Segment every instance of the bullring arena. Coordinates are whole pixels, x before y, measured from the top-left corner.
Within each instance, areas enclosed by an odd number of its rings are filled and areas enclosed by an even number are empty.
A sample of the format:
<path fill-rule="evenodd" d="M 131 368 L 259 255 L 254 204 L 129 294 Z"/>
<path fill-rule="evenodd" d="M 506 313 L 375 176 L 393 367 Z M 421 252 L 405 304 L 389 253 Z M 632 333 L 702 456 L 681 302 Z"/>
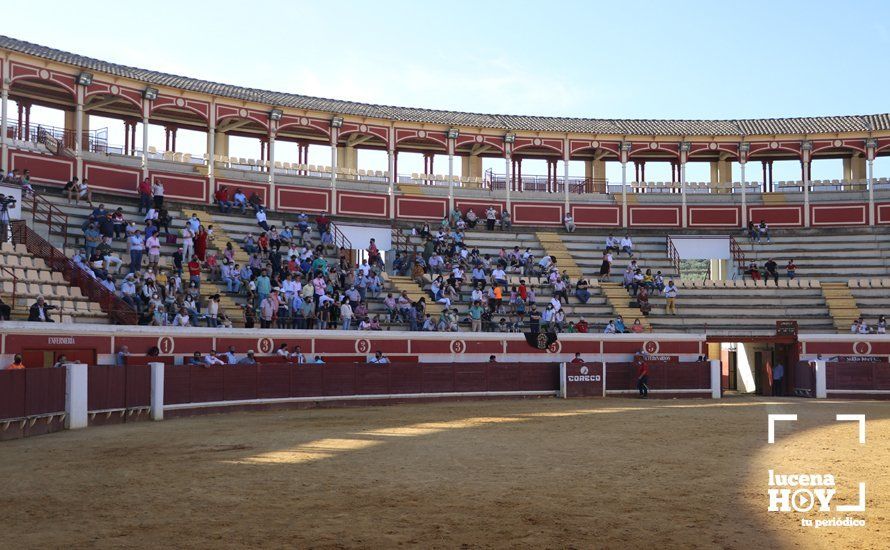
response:
<path fill-rule="evenodd" d="M 890 343 L 883 314 L 890 309 L 890 180 L 890 114 L 744 119 L 635 120 L 500 115 L 389 106 L 259 90 L 133 67 L 0 35 L 0 474 L 5 546 L 12 548 L 96 547 L 623 548 L 887 548 Z"/>

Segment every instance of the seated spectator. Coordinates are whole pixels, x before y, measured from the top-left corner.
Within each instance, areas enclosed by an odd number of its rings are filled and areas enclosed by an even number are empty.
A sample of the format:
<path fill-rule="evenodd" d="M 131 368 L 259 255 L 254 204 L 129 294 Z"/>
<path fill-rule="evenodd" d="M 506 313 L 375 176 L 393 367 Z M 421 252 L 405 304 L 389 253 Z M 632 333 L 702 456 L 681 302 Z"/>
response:
<path fill-rule="evenodd" d="M 762 241 L 764 238 L 768 243 L 772 241 L 771 240 L 769 232 L 768 226 L 764 220 L 761 220 L 758 229 L 758 241 Z"/>
<path fill-rule="evenodd" d="M 616 326 L 614 321 L 610 320 L 606 326 L 603 332 L 605 334 L 615 334 L 617 331 Z"/>
<path fill-rule="evenodd" d="M 786 272 L 789 279 L 794 279 L 796 275 L 797 268 L 795 264 L 793 259 L 788 261 L 786 268 Z"/>
<path fill-rule="evenodd" d="M 881 315 L 876 325 L 876 333 L 881 334 L 886 334 L 886 329 L 887 323 L 884 315 Z"/>
<path fill-rule="evenodd" d="M 622 316 L 618 315 L 614 323 L 616 333 L 628 333 L 629 331 L 625 325 Z"/>
<path fill-rule="evenodd" d="M 242 365 L 256 365 L 257 363 L 255 358 L 255 354 L 254 350 L 248 350 L 246 356 L 238 361 L 237 364 Z"/>
<path fill-rule="evenodd" d="M 570 212 L 566 212 L 564 216 L 564 226 L 567 232 L 571 233 L 575 231 L 576 227 L 573 216 Z"/>
<path fill-rule="evenodd" d="M 199 351 L 195 351 L 192 356 L 189 360 L 187 364 L 190 366 L 198 366 L 207 367 L 203 360 L 204 359 Z"/>
<path fill-rule="evenodd" d="M 38 296 L 35 303 L 30 306 L 29 311 L 28 321 L 33 322 L 54 322 L 50 317 L 49 311 L 57 308 L 55 306 L 46 304 L 43 296 Z"/>
<path fill-rule="evenodd" d="M 220 213 L 229 213 L 232 206 L 232 202 L 230 201 L 228 188 L 223 184 L 216 192 L 214 196 L 218 206 Z"/>
<path fill-rule="evenodd" d="M 4 320 L 8 321 L 11 317 L 11 307 L 4 302 L 0 296 L 0 320 Z"/>
<path fill-rule="evenodd" d="M 582 333 L 586 334 L 589 330 L 589 325 L 586 320 L 582 316 L 575 325 L 575 329 L 577 333 Z"/>
<path fill-rule="evenodd" d="M 761 273 L 756 263 L 753 259 L 749 264 L 747 272 L 751 276 L 752 280 L 757 281 L 761 281 Z"/>
<path fill-rule="evenodd" d="M 759 239 L 759 234 L 758 229 L 753 220 L 749 220 L 747 226 L 747 236 L 749 241 L 755 241 Z"/>
<path fill-rule="evenodd" d="M 605 248 L 606 252 L 620 252 L 620 240 L 611 233 L 606 239 Z"/>
<path fill-rule="evenodd" d="M 777 264 L 771 257 L 764 265 L 765 271 L 765 275 L 767 280 L 772 278 L 777 286 L 779 277 Z"/>
<path fill-rule="evenodd" d="M 466 214 L 466 219 L 467 225 L 470 229 L 474 229 L 478 222 L 478 216 L 471 207 Z M 423 235 L 423 232 L 420 233 Z M 428 230 L 428 226 L 426 226 Z"/>
<path fill-rule="evenodd" d="M 639 291 L 636 296 L 639 306 L 640 310 L 643 315 L 648 315 L 651 310 L 651 305 L 649 302 L 649 291 L 645 286 L 639 287 Z"/>
<path fill-rule="evenodd" d="M 644 327 L 641 322 L 639 318 L 636 318 L 631 328 L 631 332 L 634 333 L 640 333 L 644 332 Z"/>
<path fill-rule="evenodd" d="M 502 230 L 510 230 L 512 227 L 512 218 L 510 212 L 506 209 L 504 209 L 501 214 L 501 218 L 500 225 Z"/>
<path fill-rule="evenodd" d="M 621 239 L 620 243 L 621 251 L 627 253 L 629 257 L 634 257 L 633 249 L 634 245 L 632 240 L 629 234 L 627 234 Z"/>

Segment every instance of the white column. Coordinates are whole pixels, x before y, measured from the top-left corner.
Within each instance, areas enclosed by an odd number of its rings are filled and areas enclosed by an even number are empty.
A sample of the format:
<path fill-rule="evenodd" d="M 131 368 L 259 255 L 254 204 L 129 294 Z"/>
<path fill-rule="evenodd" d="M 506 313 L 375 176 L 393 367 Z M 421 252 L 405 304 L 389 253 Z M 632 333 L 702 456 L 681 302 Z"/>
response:
<path fill-rule="evenodd" d="M 395 174 L 395 153 L 394 149 L 388 149 L 388 163 L 390 176 L 388 180 L 389 214 L 390 219 L 394 221 L 396 208 L 395 207 L 395 185 L 397 181 L 397 178 Z M 391 139 L 389 143 L 393 143 L 393 139 Z"/>
<path fill-rule="evenodd" d="M 269 143 L 268 148 L 269 152 L 268 156 L 269 168 L 269 173 L 268 180 L 270 185 L 274 185 L 275 180 L 274 173 L 274 166 L 275 156 L 274 152 L 275 144 L 275 140 L 276 134 L 274 130 L 269 132 Z"/>
<path fill-rule="evenodd" d="M 148 177 L 148 132 L 149 118 L 144 114 L 142 124 L 143 124 L 142 141 L 142 178 L 144 179 Z"/>
<path fill-rule="evenodd" d="M 208 175 L 210 182 L 211 193 L 215 193 L 215 187 L 214 183 L 215 179 L 215 164 L 214 160 L 215 154 L 215 136 L 216 132 L 215 127 L 211 125 L 208 128 L 207 144 L 208 158 Z"/>
<path fill-rule="evenodd" d="M 570 200 L 569 189 L 569 162 L 570 158 L 569 149 L 569 143 L 567 137 L 564 141 L 564 204 L 565 212 L 569 213 L 569 204 Z"/>
<path fill-rule="evenodd" d="M 0 126 L 2 126 L 2 136 L 0 136 L 0 150 L 2 150 L 2 171 L 4 175 L 8 172 L 8 139 L 7 135 L 8 113 L 8 91 L 4 86 L 2 93 L 2 107 L 0 107 Z"/>
<path fill-rule="evenodd" d="M 711 390 L 711 396 L 713 399 L 717 399 L 721 398 L 721 389 L 722 375 L 721 360 L 717 359 L 711 359 L 710 364 Z"/>
<path fill-rule="evenodd" d="M 76 163 L 76 175 L 81 181 L 83 178 L 82 136 L 83 130 L 84 102 L 84 87 L 77 84 L 76 121 L 75 155 Z"/>
<path fill-rule="evenodd" d="M 809 152 L 805 150 L 803 158 L 803 183 L 802 181 L 804 196 L 804 227 L 810 227 L 809 189 L 809 183 L 810 179 L 809 170 Z"/>
<path fill-rule="evenodd" d="M 622 198 L 622 226 L 626 228 L 628 224 L 627 216 L 628 212 L 627 205 L 626 181 L 627 171 L 627 162 L 626 155 L 622 153 L 621 163 L 622 167 L 622 180 L 621 192 Z"/>
<path fill-rule="evenodd" d="M 506 196 L 506 204 L 508 212 L 511 212 L 512 216 L 511 203 L 511 167 L 511 155 L 509 151 L 509 144 L 505 145 L 507 153 L 505 158 L 506 158 L 505 184 Z"/>
<path fill-rule="evenodd" d="M 742 227 L 746 229 L 748 221 L 747 218 L 748 218 L 746 202 L 746 177 L 745 173 L 746 161 L 742 160 L 740 163 L 741 183 L 741 217 Z"/>
<path fill-rule="evenodd" d="M 826 362 L 823 360 L 814 361 L 815 375 L 815 382 L 816 386 L 815 390 L 816 394 L 815 397 L 819 399 L 823 399 L 827 398 L 827 387 L 826 366 Z"/>
<path fill-rule="evenodd" d="M 454 139 L 448 137 L 448 168 L 449 190 L 449 196 L 448 217 L 454 208 L 454 185 L 453 178 L 454 170 L 453 172 L 454 150 Z"/>
<path fill-rule="evenodd" d="M 561 362 L 559 368 L 559 373 L 560 387 L 558 396 L 564 399 L 567 398 L 567 366 L 565 362 Z"/>
<path fill-rule="evenodd" d="M 867 181 L 869 204 L 869 225 L 875 225 L 875 214 L 874 191 L 874 182 L 873 171 L 874 153 L 875 149 L 873 145 L 867 149 Z"/>
<path fill-rule="evenodd" d="M 65 366 L 67 371 L 66 384 L 66 427 L 69 429 L 75 429 L 86 428 L 88 424 L 88 368 L 87 364 L 71 363 Z"/>
<path fill-rule="evenodd" d="M 336 178 L 337 164 L 337 141 L 338 129 L 332 126 L 331 131 L 331 178 L 330 182 L 331 190 L 331 214 L 334 215 L 337 213 Z"/>
<path fill-rule="evenodd" d="M 164 419 L 164 385 L 165 367 L 164 363 L 158 362 L 148 363 L 151 370 L 150 412 L 152 420 L 159 421 Z"/>
<path fill-rule="evenodd" d="M 681 153 L 680 172 L 681 198 L 681 213 L 682 227 L 686 228 L 688 224 L 687 214 L 687 201 L 685 179 L 685 166 L 686 162 L 685 153 Z"/>

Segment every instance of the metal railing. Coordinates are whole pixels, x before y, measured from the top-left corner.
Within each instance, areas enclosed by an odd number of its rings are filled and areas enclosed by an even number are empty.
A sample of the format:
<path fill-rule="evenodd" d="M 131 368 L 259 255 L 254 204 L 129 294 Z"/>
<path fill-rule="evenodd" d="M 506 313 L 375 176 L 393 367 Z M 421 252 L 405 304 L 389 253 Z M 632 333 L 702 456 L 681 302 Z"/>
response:
<path fill-rule="evenodd" d="M 70 285 L 80 288 L 82 294 L 90 300 L 99 304 L 101 308 L 109 317 L 112 323 L 126 325 L 137 325 L 139 316 L 135 309 L 125 302 L 113 292 L 103 286 L 88 272 L 30 228 L 23 219 L 12 222 L 13 230 L 13 243 L 18 244 L 24 244 L 31 255 L 43 259 L 51 270 L 59 272 Z"/>
<path fill-rule="evenodd" d="M 6 274 L 8 278 L 10 278 L 12 282 L 12 290 L 9 294 L 9 300 L 10 300 L 8 304 L 11 310 L 10 314 L 15 311 L 16 307 L 16 302 L 18 290 L 18 278 L 13 270 L 9 268 L 4 266 L 0 266 L 0 272 Z"/>
<path fill-rule="evenodd" d="M 340 230 L 334 222 L 330 220 L 329 227 L 334 239 L 334 243 L 338 250 L 342 248 L 346 250 L 353 250 L 353 246 L 350 240 Z"/>
<path fill-rule="evenodd" d="M 678 279 L 681 276 L 680 257 L 678 252 L 669 234 L 666 238 L 666 253 L 669 260 L 676 271 Z"/>
<path fill-rule="evenodd" d="M 7 138 L 45 144 L 49 150 L 55 154 L 62 154 L 67 149 L 73 152 L 77 140 L 76 131 L 43 124 L 29 125 L 27 128 L 17 120 L 10 120 L 7 124 Z M 82 146 L 84 151 L 103 153 L 107 152 L 108 144 L 108 131 L 106 127 L 98 130 L 89 130 L 82 133 Z"/>
<path fill-rule="evenodd" d="M 747 268 L 748 263 L 744 252 L 733 236 L 729 236 L 730 250 L 733 261 L 736 265 L 737 273 L 743 273 Z"/>
<path fill-rule="evenodd" d="M 47 229 L 47 235 L 61 234 L 62 238 L 62 245 L 63 249 L 67 247 L 68 225 L 68 216 L 58 207 L 38 193 L 33 193 L 23 199 L 23 206 L 26 211 L 30 211 L 34 226 L 41 225 L 45 225 Z"/>
<path fill-rule="evenodd" d="M 517 184 L 520 188 L 519 192 L 565 193 L 564 184 L 565 178 L 561 176 L 551 177 L 548 184 L 548 177 L 543 175 L 527 175 L 523 174 Z M 602 194 L 606 193 L 608 180 L 597 178 L 577 178 L 569 177 L 568 181 L 570 194 L 598 193 Z M 483 186 L 493 190 L 506 190 L 506 175 L 494 173 L 492 169 L 487 169 L 483 179 Z M 511 174 L 511 179 L 516 176 Z"/>

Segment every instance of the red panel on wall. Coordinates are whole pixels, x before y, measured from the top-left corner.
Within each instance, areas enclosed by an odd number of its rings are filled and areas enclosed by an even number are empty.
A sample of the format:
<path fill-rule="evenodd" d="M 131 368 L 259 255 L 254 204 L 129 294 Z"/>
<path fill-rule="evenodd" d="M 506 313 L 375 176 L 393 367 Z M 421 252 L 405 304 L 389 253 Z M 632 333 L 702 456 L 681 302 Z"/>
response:
<path fill-rule="evenodd" d="M 136 195 L 139 183 L 141 179 L 141 171 L 134 168 L 127 168 L 95 163 L 84 163 L 84 179 L 88 180 L 91 187 L 95 190 L 103 190 L 130 195 Z"/>
<path fill-rule="evenodd" d="M 301 189 L 276 185 L 276 202 L 278 210 L 287 211 L 324 212 L 330 212 L 330 192 L 327 190 L 317 189 Z"/>
<path fill-rule="evenodd" d="M 741 208 L 733 206 L 729 207 L 721 207 L 689 206 L 687 221 L 689 227 L 740 227 L 741 223 Z"/>
<path fill-rule="evenodd" d="M 95 349 L 97 354 L 106 354 L 111 353 L 111 338 L 100 336 L 59 336 L 15 334 L 8 334 L 5 339 L 4 354 L 11 354 L 20 353 L 25 348 L 49 350 L 66 349 Z"/>
<path fill-rule="evenodd" d="M 447 216 L 448 201 L 444 199 L 424 198 L 420 198 L 400 196 L 396 198 L 396 218 L 402 219 L 439 220 Z"/>
<path fill-rule="evenodd" d="M 340 192 L 337 194 L 338 206 L 338 214 L 378 217 L 388 217 L 388 196 L 382 195 L 363 194 L 348 192 Z"/>
<path fill-rule="evenodd" d="M 31 179 L 35 182 L 61 185 L 74 178 L 74 160 L 66 158 L 56 158 L 10 150 L 10 167 L 22 170 L 28 169 L 31 173 Z"/>
<path fill-rule="evenodd" d="M 563 222 L 563 217 L 564 213 L 562 204 L 543 203 L 512 203 L 512 209 L 513 223 L 523 225 L 561 225 Z"/>
<path fill-rule="evenodd" d="M 801 206 L 752 206 L 748 208 L 749 212 L 748 219 L 758 224 L 763 219 L 769 226 L 780 227 L 786 226 L 791 227 L 798 227 L 803 225 L 803 210 Z"/>
<path fill-rule="evenodd" d="M 628 219 L 630 227 L 679 227 L 681 223 L 679 207 L 660 207 L 638 206 L 629 206 Z"/>
<path fill-rule="evenodd" d="M 867 204 L 840 204 L 831 206 L 819 205 L 810 205 L 811 213 L 810 220 L 812 226 L 828 226 L 841 225 L 845 226 L 854 225 L 866 225 L 868 222 Z"/>
<path fill-rule="evenodd" d="M 581 226 L 601 226 L 616 227 L 621 225 L 621 208 L 614 206 L 582 206 L 572 205 L 571 210 L 576 225 Z"/>
<path fill-rule="evenodd" d="M 152 183 L 159 180 L 163 183 L 165 196 L 170 198 L 201 202 L 210 202 L 210 195 L 208 191 L 208 180 L 202 177 L 186 176 L 175 174 L 156 172 L 150 172 L 149 176 Z"/>
<path fill-rule="evenodd" d="M 890 203 L 885 203 L 881 204 L 875 204 L 875 220 L 877 224 L 886 224 L 890 223 Z"/>

